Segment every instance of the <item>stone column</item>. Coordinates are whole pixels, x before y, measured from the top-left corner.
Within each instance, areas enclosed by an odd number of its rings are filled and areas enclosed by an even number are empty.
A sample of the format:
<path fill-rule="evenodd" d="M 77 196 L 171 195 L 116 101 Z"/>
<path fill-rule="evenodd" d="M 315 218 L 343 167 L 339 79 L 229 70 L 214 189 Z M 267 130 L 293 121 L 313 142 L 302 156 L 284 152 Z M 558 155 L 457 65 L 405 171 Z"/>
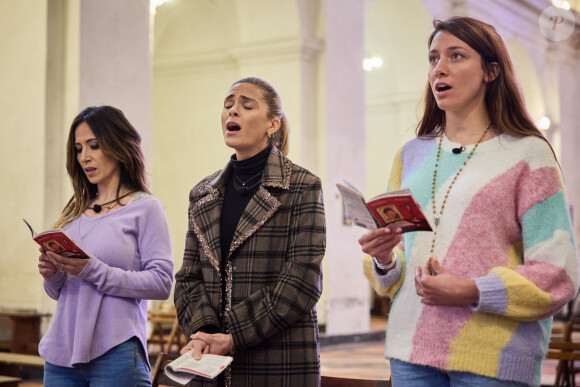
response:
<path fill-rule="evenodd" d="M 559 71 L 558 67 L 562 57 L 559 53 L 554 44 L 548 46 L 542 58 L 544 59 L 543 70 L 541 74 L 542 87 L 544 91 L 545 115 L 551 121 L 549 130 L 546 132 L 546 136 L 550 141 L 559 160 L 561 160 L 562 146 L 561 140 L 562 138 L 560 129 L 561 117 L 561 109 Z"/>
<path fill-rule="evenodd" d="M 149 2 L 141 0 L 80 0 L 80 40 L 79 101 L 80 109 L 93 105 L 112 105 L 122 110 L 141 135 L 143 139 L 142 147 L 147 161 L 147 166 L 151 165 L 151 64 L 149 45 Z"/>
<path fill-rule="evenodd" d="M 363 255 L 357 241 L 364 230 L 343 223 L 343 205 L 335 185 L 345 179 L 365 193 L 366 179 L 365 152 L 365 109 L 364 76 L 362 65 L 364 54 L 364 13 L 367 2 L 346 0 L 326 0 L 325 5 L 326 44 L 325 49 L 325 97 L 326 123 L 325 127 L 326 153 L 326 177 L 324 183 L 326 196 L 327 246 L 324 279 L 327 335 L 336 335 L 368 332 L 370 317 L 370 290 L 368 282 L 364 277 L 361 263 Z"/>
<path fill-rule="evenodd" d="M 560 114 L 562 118 L 559 129 L 560 129 L 562 152 L 559 160 L 563 170 L 565 187 L 567 196 L 572 209 L 572 217 L 577 245 L 580 232 L 580 176 L 577 170 L 580 160 L 580 154 L 577 149 L 580 143 L 580 137 L 578 133 L 578 123 L 580 120 L 580 112 L 578 108 L 578 92 L 577 87 L 579 79 L 577 70 L 580 63 L 578 56 L 574 56 L 572 50 L 566 50 L 568 55 L 562 55 L 561 59 L 559 63 Z"/>
<path fill-rule="evenodd" d="M 4 247 L 0 261 L 0 308 L 15 309 L 37 309 L 42 280 L 37 268 L 39 252 L 36 244 L 22 221 L 24 217 L 39 231 L 46 226 L 43 216 L 44 198 L 46 194 L 44 164 L 46 150 L 45 146 L 44 119 L 45 115 L 46 53 L 47 6 L 45 1 L 23 1 L 17 2 L 1 1 L 0 6 L 0 33 L 3 37 L 0 46 L 0 62 L 2 70 L 0 74 L 0 163 L 0 200 L 2 204 L 0 222 L 0 243 Z M 10 324 L 4 319 L 0 323 L 0 340 L 9 340 Z"/>

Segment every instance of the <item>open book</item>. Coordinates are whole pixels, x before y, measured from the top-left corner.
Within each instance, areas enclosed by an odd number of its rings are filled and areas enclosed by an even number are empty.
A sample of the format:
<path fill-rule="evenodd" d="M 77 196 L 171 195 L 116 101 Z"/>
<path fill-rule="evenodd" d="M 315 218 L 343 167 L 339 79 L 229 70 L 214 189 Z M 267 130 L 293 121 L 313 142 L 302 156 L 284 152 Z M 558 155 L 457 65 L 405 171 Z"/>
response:
<path fill-rule="evenodd" d="M 200 376 L 211 379 L 215 378 L 218 375 L 233 361 L 233 357 L 209 354 L 203 354 L 200 360 L 195 360 L 193 356 L 190 352 L 186 353 L 170 363 L 166 365 L 164 371 L 169 378 L 181 384 L 185 385 L 196 376 Z"/>
<path fill-rule="evenodd" d="M 340 183 L 336 184 L 341 195 L 349 217 L 355 225 L 372 230 L 378 228 L 388 226 L 395 228 L 401 227 L 403 233 L 413 231 L 432 231 L 432 228 L 421 209 L 413 197 L 410 190 L 406 189 L 384 193 L 372 198 L 367 202 L 359 191 L 353 186 L 345 181 L 344 185 Z"/>
<path fill-rule="evenodd" d="M 30 230 L 33 238 L 45 251 L 51 251 L 55 253 L 64 255 L 71 258 L 88 258 L 88 255 L 61 229 L 48 230 L 39 234 L 36 234 L 31 225 L 24 219 L 23 220 Z"/>

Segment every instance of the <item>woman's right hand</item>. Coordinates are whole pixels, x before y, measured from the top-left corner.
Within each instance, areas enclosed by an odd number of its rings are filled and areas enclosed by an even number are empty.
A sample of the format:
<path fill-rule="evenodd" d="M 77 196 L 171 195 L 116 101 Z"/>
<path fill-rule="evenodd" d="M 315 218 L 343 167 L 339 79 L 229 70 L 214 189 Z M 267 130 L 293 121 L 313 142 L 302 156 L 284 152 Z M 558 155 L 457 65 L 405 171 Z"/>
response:
<path fill-rule="evenodd" d="M 39 257 L 39 263 L 38 265 L 39 269 L 39 273 L 45 278 L 50 278 L 59 270 L 49 261 L 45 251 L 41 248 L 40 249 L 41 254 Z"/>
<path fill-rule="evenodd" d="M 180 356 L 188 352 L 197 360 L 201 359 L 201 355 L 209 352 L 209 346 L 205 340 L 199 338 L 195 338 L 190 340 L 180 351 Z"/>
<path fill-rule="evenodd" d="M 392 229 L 388 227 L 384 227 L 369 232 L 361 237 L 358 241 L 362 248 L 362 251 L 367 254 L 376 258 L 381 264 L 386 265 L 390 264 L 392 259 L 393 249 L 401 242 L 403 237 L 401 228 Z"/>

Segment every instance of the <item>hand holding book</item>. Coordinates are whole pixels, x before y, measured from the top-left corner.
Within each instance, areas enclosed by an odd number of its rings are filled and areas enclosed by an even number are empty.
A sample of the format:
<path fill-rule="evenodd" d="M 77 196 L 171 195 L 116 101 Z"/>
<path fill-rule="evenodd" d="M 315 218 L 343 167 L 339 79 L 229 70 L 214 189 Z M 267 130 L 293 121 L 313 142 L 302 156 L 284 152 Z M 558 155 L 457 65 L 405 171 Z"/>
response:
<path fill-rule="evenodd" d="M 200 360 L 195 360 L 192 354 L 188 351 L 165 367 L 165 374 L 171 379 L 181 384 L 186 384 L 197 376 L 201 376 L 210 379 L 214 378 L 227 368 L 228 365 L 233 361 L 233 357 L 209 354 L 203 354 Z"/>
<path fill-rule="evenodd" d="M 376 267 L 383 273 L 392 269 L 396 266 L 396 257 L 394 253 L 395 247 L 400 244 L 403 238 L 401 229 L 394 229 L 390 227 L 384 227 L 378 229 L 372 230 L 360 237 L 358 241 L 361 247 L 362 251 L 372 257 Z"/>
<path fill-rule="evenodd" d="M 57 254 L 61 254 L 70 258 L 89 258 L 87 253 L 86 253 L 79 247 L 76 244 L 62 229 L 49 230 L 38 234 L 34 231 L 31 225 L 24 219 L 23 220 L 30 230 L 33 238 L 43 249 L 45 251 L 51 251 Z"/>
<path fill-rule="evenodd" d="M 418 204 L 413 197 L 410 190 L 406 189 L 396 191 L 392 191 L 376 196 L 366 202 L 362 194 L 350 184 L 345 181 L 345 185 L 341 184 L 336 184 L 341 195 L 348 214 L 355 225 L 369 229 L 374 229 L 388 226 L 392 228 L 401 228 L 403 233 L 413 231 L 431 231 L 433 230 Z"/>

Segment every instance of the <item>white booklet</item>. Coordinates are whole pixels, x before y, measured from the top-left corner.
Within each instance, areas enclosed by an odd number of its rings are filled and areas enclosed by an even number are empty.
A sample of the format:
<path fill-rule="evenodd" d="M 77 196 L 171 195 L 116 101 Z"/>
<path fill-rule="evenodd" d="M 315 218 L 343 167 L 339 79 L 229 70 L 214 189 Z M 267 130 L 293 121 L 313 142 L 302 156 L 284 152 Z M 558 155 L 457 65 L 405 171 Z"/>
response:
<path fill-rule="evenodd" d="M 233 361 L 233 357 L 209 354 L 203 354 L 201 360 L 195 360 L 192 353 L 188 352 L 165 366 L 164 371 L 169 378 L 179 383 L 184 385 L 197 376 L 201 376 L 206 378 L 213 379 L 223 371 Z"/>

